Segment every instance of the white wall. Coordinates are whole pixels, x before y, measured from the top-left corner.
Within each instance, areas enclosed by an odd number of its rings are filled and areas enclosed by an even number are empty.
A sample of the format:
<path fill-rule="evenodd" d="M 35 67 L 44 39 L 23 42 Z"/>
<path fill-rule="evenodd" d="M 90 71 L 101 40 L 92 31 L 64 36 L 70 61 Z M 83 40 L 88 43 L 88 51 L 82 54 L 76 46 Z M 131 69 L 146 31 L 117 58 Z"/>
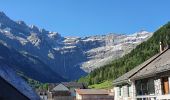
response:
<path fill-rule="evenodd" d="M 136 95 L 136 91 L 135 82 L 133 81 L 131 85 L 131 95 L 130 95 L 132 99 L 133 100 L 137 100 L 135 99 Z"/>
<path fill-rule="evenodd" d="M 128 96 L 128 86 L 126 85 L 124 86 L 123 87 L 123 97 L 127 98 Z"/>
<path fill-rule="evenodd" d="M 114 96 L 115 100 L 129 100 L 127 99 L 132 98 L 133 92 L 133 90 L 131 89 L 133 89 L 131 85 L 130 86 L 130 87 L 127 86 L 129 85 L 123 85 L 121 88 L 121 96 L 119 95 L 120 93 L 119 94 L 120 90 L 120 87 L 114 87 L 115 96 L 114 94 Z M 129 98 L 128 95 L 128 91 L 129 93 Z M 128 89 L 128 87 L 129 88 L 129 92 Z"/>
<path fill-rule="evenodd" d="M 114 100 L 118 100 L 119 94 L 119 87 L 114 87 Z"/>
<path fill-rule="evenodd" d="M 155 91 L 155 95 L 162 95 L 162 91 L 161 87 L 162 89 L 161 84 L 161 79 L 156 79 L 155 81 L 154 79 Z"/>
<path fill-rule="evenodd" d="M 77 93 L 76 94 L 76 100 L 82 100 L 82 96 Z"/>

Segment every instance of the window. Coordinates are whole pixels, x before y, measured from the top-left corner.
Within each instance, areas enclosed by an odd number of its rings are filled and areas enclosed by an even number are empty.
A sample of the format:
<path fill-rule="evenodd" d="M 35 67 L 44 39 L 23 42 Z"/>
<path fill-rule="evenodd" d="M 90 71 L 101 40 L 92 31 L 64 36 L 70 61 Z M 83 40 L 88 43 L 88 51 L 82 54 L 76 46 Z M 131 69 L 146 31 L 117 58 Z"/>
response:
<path fill-rule="evenodd" d="M 121 88 L 123 87 L 119 87 L 119 96 L 121 96 Z"/>
<path fill-rule="evenodd" d="M 147 86 L 148 94 L 154 94 L 155 93 L 154 80 L 155 79 L 149 79 L 148 82 Z"/>
<path fill-rule="evenodd" d="M 130 97 L 130 92 L 131 88 L 130 90 L 130 85 L 127 85 L 128 97 Z"/>
<path fill-rule="evenodd" d="M 155 79 L 150 78 L 148 79 L 137 80 L 135 83 L 137 84 L 135 84 L 136 88 L 136 91 L 137 95 L 147 95 L 154 94 L 155 93 L 154 80 Z"/>
<path fill-rule="evenodd" d="M 163 94 L 169 94 L 169 86 L 168 77 L 163 77 L 162 80 L 162 84 Z"/>

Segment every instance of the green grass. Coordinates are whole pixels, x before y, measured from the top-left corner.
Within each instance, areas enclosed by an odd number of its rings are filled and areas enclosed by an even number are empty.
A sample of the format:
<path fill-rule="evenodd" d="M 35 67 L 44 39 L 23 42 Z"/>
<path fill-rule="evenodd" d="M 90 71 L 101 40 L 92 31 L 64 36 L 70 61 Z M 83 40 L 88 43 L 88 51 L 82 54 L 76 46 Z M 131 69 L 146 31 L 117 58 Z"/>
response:
<path fill-rule="evenodd" d="M 113 88 L 112 81 L 110 79 L 109 81 L 105 81 L 99 84 L 96 84 L 88 86 L 89 88 L 100 89 L 109 89 Z"/>

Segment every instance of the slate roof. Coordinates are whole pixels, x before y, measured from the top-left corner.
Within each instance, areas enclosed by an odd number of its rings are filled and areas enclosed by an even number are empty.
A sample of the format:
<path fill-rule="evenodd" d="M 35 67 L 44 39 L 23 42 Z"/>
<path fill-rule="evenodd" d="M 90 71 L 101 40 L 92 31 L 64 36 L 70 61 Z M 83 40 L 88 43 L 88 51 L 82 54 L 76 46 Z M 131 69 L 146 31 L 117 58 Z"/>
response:
<path fill-rule="evenodd" d="M 158 57 L 153 61 L 137 73 L 131 78 L 133 80 L 136 79 L 134 80 L 138 79 L 145 78 L 157 75 L 159 73 L 164 72 L 170 70 L 170 49 L 167 50 Z"/>
<path fill-rule="evenodd" d="M 18 92 L 19 92 L 24 96 L 27 98 L 29 98 L 31 100 L 40 100 L 39 96 L 38 96 L 32 88 L 22 79 L 16 74 L 14 70 L 12 70 L 9 66 L 4 64 L 0 61 L 0 77 L 5 80 L 8 84 L 9 85 Z"/>
<path fill-rule="evenodd" d="M 76 92 L 79 94 L 92 95 L 108 95 L 109 93 L 109 91 L 104 89 L 76 89 Z"/>
<path fill-rule="evenodd" d="M 67 87 L 73 87 L 86 88 L 86 85 L 84 83 L 72 82 L 63 82 L 61 83 Z"/>
<path fill-rule="evenodd" d="M 161 66 L 164 64 L 160 62 L 163 62 L 168 61 L 168 57 L 170 60 L 170 56 L 165 56 L 168 52 L 170 55 L 170 49 L 168 48 L 166 49 L 161 53 L 159 53 L 155 55 L 149 59 L 147 60 L 143 63 L 136 67 L 130 71 L 121 76 L 113 81 L 113 84 L 116 85 L 122 84 L 124 83 L 128 83 L 128 80 L 132 78 L 133 76 L 133 79 L 137 78 L 137 76 L 145 77 L 144 76 L 146 75 L 147 77 L 147 74 L 152 73 L 155 71 L 153 70 L 157 70 L 157 72 L 163 71 L 163 70 L 167 68 L 168 67 L 164 68 L 160 67 L 156 69 L 153 67 L 154 65 L 152 64 L 159 64 L 154 62 L 160 61 L 157 59 L 165 59 L 163 60 L 162 60 L 158 63 L 160 64 L 156 66 L 159 67 L 157 66 Z M 152 69 L 151 71 L 150 66 L 152 66 L 152 68 Z M 148 69 L 145 69 L 146 68 Z M 144 69 L 146 70 L 143 70 Z"/>
<path fill-rule="evenodd" d="M 87 88 L 86 84 L 82 83 L 74 82 L 62 82 L 60 83 L 50 83 L 49 85 L 49 89 L 50 91 L 55 87 L 60 84 L 62 84 L 68 88 L 78 88 L 83 89 Z"/>
<path fill-rule="evenodd" d="M 53 87 L 52 91 L 69 91 L 69 89 L 65 86 L 62 84 L 57 85 L 54 89 Z"/>

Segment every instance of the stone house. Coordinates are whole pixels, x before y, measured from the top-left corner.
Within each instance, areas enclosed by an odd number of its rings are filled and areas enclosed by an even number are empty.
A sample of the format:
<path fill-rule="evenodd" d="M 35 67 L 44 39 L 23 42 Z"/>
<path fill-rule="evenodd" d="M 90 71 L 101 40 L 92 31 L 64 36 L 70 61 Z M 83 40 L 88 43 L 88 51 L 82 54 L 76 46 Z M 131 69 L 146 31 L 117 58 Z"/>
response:
<path fill-rule="evenodd" d="M 49 89 L 47 93 L 48 100 L 74 100 L 76 96 L 75 88 L 76 89 L 84 89 L 88 87 L 83 83 L 71 82 L 61 82 L 63 83 L 49 84 Z"/>
<path fill-rule="evenodd" d="M 169 100 L 170 98 L 170 51 L 169 47 L 164 50 L 162 50 L 162 46 L 160 44 L 160 52 L 161 53 L 157 54 L 146 61 L 120 77 L 113 81 L 115 96 L 115 100 Z"/>

